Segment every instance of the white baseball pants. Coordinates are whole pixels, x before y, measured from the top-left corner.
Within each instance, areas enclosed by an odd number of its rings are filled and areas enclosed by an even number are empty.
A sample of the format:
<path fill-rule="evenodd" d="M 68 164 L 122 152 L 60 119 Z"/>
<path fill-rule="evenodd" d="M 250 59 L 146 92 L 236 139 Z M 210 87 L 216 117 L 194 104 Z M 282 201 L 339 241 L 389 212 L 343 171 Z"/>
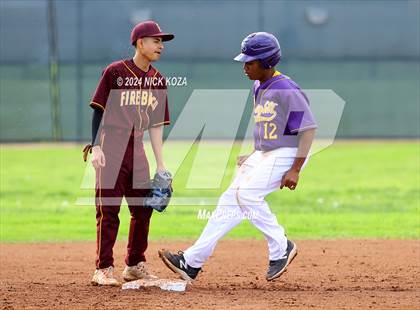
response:
<path fill-rule="evenodd" d="M 195 268 L 200 268 L 213 252 L 218 240 L 243 220 L 247 218 L 263 233 L 268 243 L 270 261 L 281 258 L 285 254 L 287 246 L 287 240 L 283 227 L 278 224 L 276 217 L 271 211 L 265 199 L 266 196 L 279 188 L 283 175 L 291 168 L 297 153 L 297 148 L 279 148 L 269 152 L 255 151 L 242 165 L 238 170 L 234 180 L 228 189 L 223 193 L 213 214 L 200 236 L 193 246 L 184 251 L 184 257 L 188 265 Z"/>

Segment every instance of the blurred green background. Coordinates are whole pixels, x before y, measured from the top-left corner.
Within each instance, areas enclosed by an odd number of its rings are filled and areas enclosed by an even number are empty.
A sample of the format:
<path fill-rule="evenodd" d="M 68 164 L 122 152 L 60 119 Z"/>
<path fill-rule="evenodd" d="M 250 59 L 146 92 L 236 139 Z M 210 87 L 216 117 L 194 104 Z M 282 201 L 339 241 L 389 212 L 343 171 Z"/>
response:
<path fill-rule="evenodd" d="M 337 134 L 338 138 L 399 138 L 403 137 L 414 138 L 418 137 L 419 98 L 419 63 L 400 61 L 380 61 L 373 63 L 361 61 L 286 61 L 277 68 L 291 77 L 305 89 L 332 89 L 347 102 Z M 2 88 L 0 95 L 1 141 L 47 141 L 52 139 L 49 94 L 48 68 L 37 66 L 2 66 L 0 73 Z M 173 87 L 169 89 L 169 101 L 173 125 L 194 89 L 248 89 L 253 84 L 243 76 L 242 66 L 238 63 L 218 61 L 189 63 L 184 61 L 171 62 L 163 61 L 156 65 L 166 76 L 186 76 L 188 83 L 188 87 Z M 84 65 L 83 70 L 83 93 L 82 137 L 77 137 L 77 98 L 75 73 L 76 69 L 74 65 L 63 65 L 60 69 L 61 121 L 63 133 L 63 140 L 90 140 L 90 131 L 91 109 L 88 105 L 89 99 L 97 84 L 102 69 L 100 65 Z M 223 113 L 234 115 L 244 112 L 227 108 Z M 246 107 L 252 108 L 251 97 Z M 198 117 L 190 122 L 201 122 Z"/>
<path fill-rule="evenodd" d="M 162 59 L 156 65 L 164 75 L 187 77 L 187 87 L 169 87 L 169 101 L 172 118 L 174 122 L 194 89 L 250 89 L 252 84 L 243 74 L 242 65 L 231 60 L 240 50 L 240 43 L 247 34 L 257 31 L 269 31 L 277 36 L 281 44 L 283 57 L 278 69 L 291 77 L 304 89 L 331 89 L 344 99 L 346 104 L 337 135 L 341 138 L 419 138 L 420 66 L 420 2 L 415 0 L 336 1 L 246 0 L 240 1 L 168 0 L 148 1 L 93 1 L 1 0 L 0 8 L 0 142 L 54 140 L 50 88 L 59 90 L 58 108 L 61 112 L 57 123 L 62 129 L 62 135 L 55 140 L 74 141 L 90 140 L 90 121 L 92 112 L 88 105 L 104 68 L 111 62 L 132 57 L 134 50 L 130 44 L 129 35 L 134 24 L 145 19 L 155 19 L 165 31 L 175 33 L 176 39 L 166 43 Z M 58 65 L 57 88 L 50 80 L 50 73 L 56 61 Z M 242 112 L 227 107 L 224 113 L 235 115 Z M 199 116 L 191 122 L 201 122 Z"/>
<path fill-rule="evenodd" d="M 302 174 L 297 191 L 281 190 L 267 196 L 270 207 L 284 226 L 289 237 L 301 239 L 340 238 L 420 238 L 420 213 L 419 196 L 420 144 L 416 142 L 338 142 L 334 146 L 314 155 Z M 95 207 L 91 205 L 76 205 L 77 198 L 93 198 L 93 190 L 78 189 L 86 169 L 94 169 L 89 165 L 81 165 L 81 146 L 76 145 L 58 146 L 34 146 L 2 146 L 1 151 L 1 194 L 0 199 L 1 241 L 46 241 L 95 240 Z M 196 239 L 207 221 L 196 218 L 199 210 L 213 211 L 215 206 L 194 206 L 172 205 L 163 213 L 153 213 L 150 238 Z M 175 197 L 210 197 L 217 198 L 228 185 L 233 174 L 235 164 L 232 157 L 220 189 L 214 190 L 185 190 L 183 185 L 188 177 L 181 173 L 174 178 Z M 246 220 L 228 234 L 228 238 L 263 238 L 262 234 Z M 125 240 L 128 232 L 129 214 L 127 206 L 122 206 L 120 216 L 121 224 L 119 232 L 119 240 Z M 221 142 L 208 149 L 209 160 L 226 146 Z M 182 143 L 166 146 L 174 154 L 183 147 Z M 213 169 L 206 169 L 207 178 L 211 178 Z M 171 157 L 167 156 L 167 165 L 171 166 Z M 237 145 L 233 153 L 240 151 Z M 188 167 L 187 161 L 182 164 Z"/>
<path fill-rule="evenodd" d="M 303 174 L 297 192 L 279 191 L 267 197 L 270 205 L 291 238 L 419 238 L 420 216 L 420 147 L 419 143 L 420 91 L 420 2 L 416 0 L 371 0 L 367 1 L 311 0 L 268 0 L 208 1 L 202 0 L 110 1 L 0 0 L 0 7 L 0 213 L 0 240 L 6 242 L 74 240 L 95 240 L 95 207 L 75 205 L 79 197 L 93 198 L 93 191 L 79 189 L 86 169 L 93 169 L 81 162 L 81 143 L 90 140 L 90 124 L 92 112 L 89 102 L 103 70 L 109 63 L 134 56 L 129 38 L 132 27 L 141 20 L 152 19 L 157 20 L 164 31 L 176 33 L 176 40 L 166 43 L 162 59 L 155 65 L 164 75 L 187 77 L 187 87 L 169 87 L 169 100 L 172 124 L 165 129 L 167 135 L 174 125 L 190 95 L 196 89 L 250 89 L 252 84 L 243 74 L 242 66 L 231 59 L 240 52 L 240 43 L 247 34 L 257 31 L 267 31 L 276 35 L 282 47 L 283 57 L 278 69 L 291 77 L 304 89 L 332 89 L 346 102 L 337 133 L 338 142 L 314 156 Z M 213 210 L 214 206 L 173 206 L 163 214 L 154 214 L 150 238 L 196 238 L 207 221 L 197 219 L 198 210 Z M 184 171 L 175 177 L 175 197 L 210 197 L 216 199 L 228 185 L 235 167 L 234 160 L 240 149 L 235 146 L 221 188 L 212 191 L 183 189 L 188 176 L 189 159 L 184 162 Z M 228 235 L 232 238 L 262 238 L 261 234 L 245 221 Z M 228 105 L 222 112 L 227 115 L 244 115 L 241 124 L 246 125 L 252 106 L 250 96 L 244 113 Z M 167 167 L 181 153 L 186 141 L 165 148 Z M 227 144 L 215 145 L 203 141 L 210 164 Z M 129 215 L 126 207 L 122 207 L 119 238 L 126 239 Z M 54 89 L 59 92 L 59 101 L 52 100 L 51 93 Z M 56 123 L 52 113 L 54 105 L 60 113 Z M 197 134 L 194 130 L 183 135 L 194 140 Z M 212 177 L 212 166 L 208 165 L 202 169 Z M 61 136 L 54 136 L 54 126 L 60 126 Z M 189 121 L 201 123 L 201 114 Z M 60 144 L 37 143 L 50 141 L 69 142 Z M 57 72 L 57 80 L 50 78 Z"/>

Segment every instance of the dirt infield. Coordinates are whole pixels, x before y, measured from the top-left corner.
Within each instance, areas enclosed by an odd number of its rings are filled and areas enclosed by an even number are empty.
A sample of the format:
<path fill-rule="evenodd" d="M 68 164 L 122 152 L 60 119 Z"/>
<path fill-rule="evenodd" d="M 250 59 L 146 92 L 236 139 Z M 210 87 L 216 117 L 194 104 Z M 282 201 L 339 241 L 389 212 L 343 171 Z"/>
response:
<path fill-rule="evenodd" d="M 267 264 L 266 245 L 264 241 L 251 240 L 247 241 L 222 241 L 194 284 L 184 293 L 162 291 L 157 288 L 137 291 L 123 291 L 119 288 L 92 287 L 89 283 L 92 272 L 95 247 L 93 243 L 29 244 L 0 244 L 1 305 L 1 309 L 39 308 L 60 309 L 85 309 L 89 308 L 108 309 L 267 309 L 303 308 L 336 309 L 417 309 L 420 304 L 420 241 L 377 240 L 298 241 L 299 254 L 286 273 L 274 282 L 267 283 L 264 278 Z M 176 276 L 159 261 L 157 250 L 163 246 L 173 250 L 184 249 L 190 242 L 152 242 L 147 253 L 149 265 L 159 277 L 171 278 Z M 120 280 L 125 251 L 123 242 L 119 242 L 115 249 L 117 275 Z"/>

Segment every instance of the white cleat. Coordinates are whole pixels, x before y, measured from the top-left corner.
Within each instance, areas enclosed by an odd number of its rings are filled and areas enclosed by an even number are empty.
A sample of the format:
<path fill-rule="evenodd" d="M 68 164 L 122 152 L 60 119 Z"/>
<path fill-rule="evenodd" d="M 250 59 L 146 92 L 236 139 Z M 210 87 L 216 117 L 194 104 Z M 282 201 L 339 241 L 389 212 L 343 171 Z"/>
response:
<path fill-rule="evenodd" d="M 158 279 L 158 277 L 150 273 L 147 268 L 145 262 L 140 262 L 137 265 L 133 266 L 126 266 L 122 274 L 124 280 L 127 281 L 132 281 L 140 279 L 153 280 L 154 280 Z"/>
<path fill-rule="evenodd" d="M 96 269 L 92 278 L 91 283 L 93 285 L 98 286 L 96 285 L 103 286 L 120 286 L 120 283 L 114 278 L 113 273 L 113 268 L 111 265 L 110 267 L 101 269 Z"/>

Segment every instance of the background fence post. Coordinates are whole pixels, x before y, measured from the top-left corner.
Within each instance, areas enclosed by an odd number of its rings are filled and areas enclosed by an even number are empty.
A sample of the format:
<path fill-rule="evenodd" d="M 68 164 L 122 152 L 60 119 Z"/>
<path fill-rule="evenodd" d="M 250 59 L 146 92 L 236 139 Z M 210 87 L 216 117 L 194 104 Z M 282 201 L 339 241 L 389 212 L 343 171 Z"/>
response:
<path fill-rule="evenodd" d="M 62 138 L 60 104 L 60 96 L 59 73 L 59 62 L 58 49 L 57 30 L 56 13 L 55 0 L 48 0 L 47 5 L 48 26 L 49 58 L 49 73 L 50 81 L 49 85 L 50 91 L 52 127 L 52 136 L 54 141 L 60 141 Z"/>

